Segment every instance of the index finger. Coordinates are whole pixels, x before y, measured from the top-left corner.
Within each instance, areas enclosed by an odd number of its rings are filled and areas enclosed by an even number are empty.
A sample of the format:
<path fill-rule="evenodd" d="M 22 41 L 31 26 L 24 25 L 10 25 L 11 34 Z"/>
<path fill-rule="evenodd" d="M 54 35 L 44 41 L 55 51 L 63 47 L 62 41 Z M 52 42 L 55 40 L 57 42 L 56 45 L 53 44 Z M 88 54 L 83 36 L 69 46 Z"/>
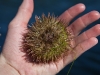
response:
<path fill-rule="evenodd" d="M 68 24 L 73 18 L 85 10 L 85 5 L 81 3 L 78 4 L 74 6 L 73 6 L 64 12 L 59 18 L 59 19 L 63 21 L 63 22 Z"/>

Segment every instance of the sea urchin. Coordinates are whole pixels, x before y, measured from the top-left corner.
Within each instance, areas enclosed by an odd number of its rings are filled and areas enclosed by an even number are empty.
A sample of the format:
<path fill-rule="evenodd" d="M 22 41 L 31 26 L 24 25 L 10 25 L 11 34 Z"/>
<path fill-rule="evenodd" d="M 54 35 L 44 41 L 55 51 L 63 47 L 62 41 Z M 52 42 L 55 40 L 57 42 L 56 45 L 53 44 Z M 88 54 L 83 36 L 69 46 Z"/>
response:
<path fill-rule="evenodd" d="M 35 24 L 34 22 L 33 24 L 29 29 L 28 27 L 28 32 L 24 34 L 23 39 L 23 44 L 22 46 L 24 51 L 28 57 L 27 59 L 32 59 L 30 60 L 34 63 L 48 63 L 55 62 L 60 59 L 64 57 L 66 54 L 67 56 L 67 53 L 71 47 L 70 44 L 70 34 L 68 30 L 67 31 L 66 27 L 65 23 L 64 23 L 56 17 L 53 15 L 48 14 L 47 18 L 44 14 L 43 14 L 41 18 L 37 17 L 35 18 L 36 20 Z"/>

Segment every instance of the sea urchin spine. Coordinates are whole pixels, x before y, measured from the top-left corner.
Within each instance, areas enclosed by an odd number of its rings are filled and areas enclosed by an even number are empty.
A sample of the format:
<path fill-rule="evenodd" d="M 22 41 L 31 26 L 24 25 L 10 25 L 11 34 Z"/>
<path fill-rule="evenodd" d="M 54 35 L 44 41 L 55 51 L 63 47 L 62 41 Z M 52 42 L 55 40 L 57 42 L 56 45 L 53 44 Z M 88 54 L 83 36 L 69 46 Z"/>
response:
<path fill-rule="evenodd" d="M 28 57 L 27 58 L 27 59 L 31 59 L 31 62 L 36 63 L 48 63 L 55 62 L 67 55 L 67 53 L 71 48 L 70 43 L 70 39 L 69 37 L 71 36 L 68 30 L 66 30 L 65 23 L 64 23 L 56 17 L 53 15 L 48 14 L 47 18 L 44 14 L 43 14 L 41 18 L 37 17 L 35 18 L 36 20 L 35 24 L 34 22 L 33 24 L 29 29 L 28 27 L 28 32 L 24 34 L 23 39 L 23 46 L 22 46 L 24 51 Z"/>

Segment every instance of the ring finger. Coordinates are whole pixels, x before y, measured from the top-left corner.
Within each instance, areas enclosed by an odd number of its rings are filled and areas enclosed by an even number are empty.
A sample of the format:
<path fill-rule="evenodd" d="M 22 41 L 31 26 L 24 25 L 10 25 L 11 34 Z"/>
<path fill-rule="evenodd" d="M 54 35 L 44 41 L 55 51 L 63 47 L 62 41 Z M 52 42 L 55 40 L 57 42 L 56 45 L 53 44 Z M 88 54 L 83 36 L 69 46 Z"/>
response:
<path fill-rule="evenodd" d="M 86 31 L 81 34 L 77 37 L 75 39 L 75 44 L 78 44 L 86 40 L 91 38 L 92 37 L 98 37 L 96 36 L 100 35 L 100 24 L 97 24 L 97 25 Z"/>

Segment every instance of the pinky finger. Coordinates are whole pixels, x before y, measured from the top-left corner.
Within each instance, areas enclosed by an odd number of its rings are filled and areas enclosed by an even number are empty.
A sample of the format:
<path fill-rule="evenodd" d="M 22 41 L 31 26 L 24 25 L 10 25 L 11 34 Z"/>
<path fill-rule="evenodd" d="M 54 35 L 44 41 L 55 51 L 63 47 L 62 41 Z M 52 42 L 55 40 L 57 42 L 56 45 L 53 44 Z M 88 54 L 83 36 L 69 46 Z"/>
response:
<path fill-rule="evenodd" d="M 81 43 L 77 45 L 77 47 L 75 49 L 76 59 L 78 57 L 83 53 L 94 46 L 98 43 L 98 39 L 95 37 L 91 37 L 93 38 L 88 39 Z"/>
<path fill-rule="evenodd" d="M 98 39 L 95 37 L 91 37 L 93 38 L 88 39 L 81 43 L 76 46 L 73 50 L 72 52 L 71 50 L 71 54 L 70 52 L 68 56 L 67 56 L 63 59 L 64 65 L 64 66 L 69 63 L 76 59 L 77 58 L 83 53 L 94 46 L 98 43 Z M 68 61 L 68 59 L 69 59 L 69 60 Z"/>

